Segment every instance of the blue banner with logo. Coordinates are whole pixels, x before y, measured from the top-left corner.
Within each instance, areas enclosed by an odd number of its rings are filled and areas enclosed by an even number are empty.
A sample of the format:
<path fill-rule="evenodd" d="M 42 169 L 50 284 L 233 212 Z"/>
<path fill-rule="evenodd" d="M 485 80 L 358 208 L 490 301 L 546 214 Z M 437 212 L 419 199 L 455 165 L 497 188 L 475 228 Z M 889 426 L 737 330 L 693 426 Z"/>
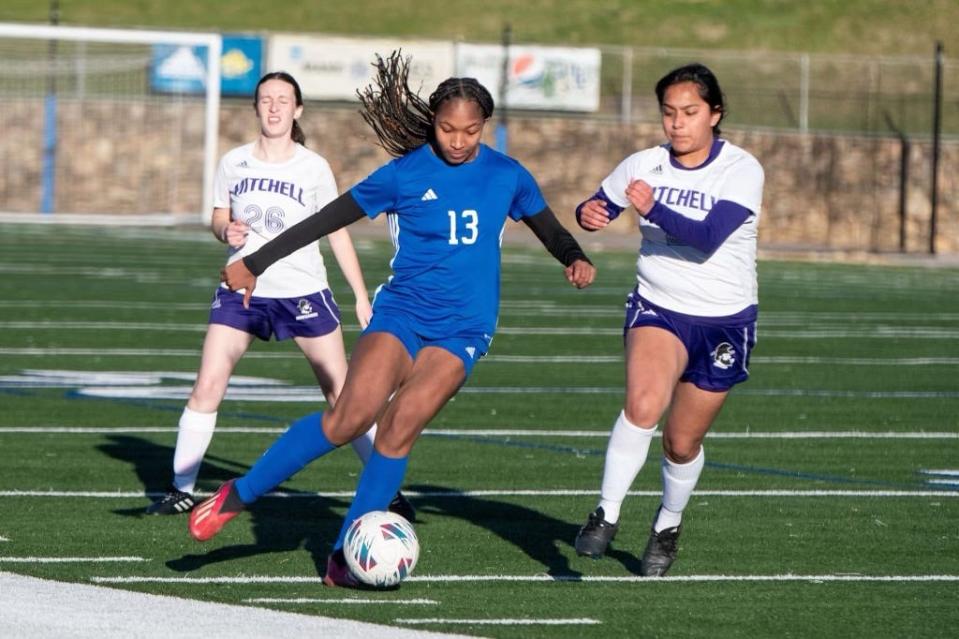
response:
<path fill-rule="evenodd" d="M 221 94 L 227 96 L 251 96 L 262 74 L 263 44 L 263 38 L 256 36 L 227 34 L 223 36 L 223 52 L 221 60 Z"/>
<path fill-rule="evenodd" d="M 198 46 L 163 44 L 157 44 L 152 47 L 153 54 L 150 70 L 151 89 L 157 92 L 170 93 L 201 94 L 205 92 L 208 53 L 206 46 Z"/>
<path fill-rule="evenodd" d="M 200 46 L 158 44 L 153 46 L 150 78 L 151 90 L 163 93 L 203 94 L 205 89 L 207 66 L 207 47 Z M 256 35 L 223 35 L 220 65 L 221 75 L 221 94 L 229 96 L 251 96 L 262 71 L 263 39 Z"/>

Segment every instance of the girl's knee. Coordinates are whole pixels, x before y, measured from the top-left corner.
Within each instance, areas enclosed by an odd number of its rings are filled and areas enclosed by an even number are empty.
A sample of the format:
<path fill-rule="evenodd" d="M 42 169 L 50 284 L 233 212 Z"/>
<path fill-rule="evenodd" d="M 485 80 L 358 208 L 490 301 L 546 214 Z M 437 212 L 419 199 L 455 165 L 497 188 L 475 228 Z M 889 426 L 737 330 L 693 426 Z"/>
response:
<path fill-rule="evenodd" d="M 664 401 L 657 394 L 646 391 L 641 391 L 634 393 L 630 393 L 625 404 L 624 411 L 627 421 L 641 428 L 650 428 L 658 423 L 666 407 Z"/>
<path fill-rule="evenodd" d="M 666 456 L 673 462 L 677 464 L 685 464 L 694 461 L 699 454 L 701 448 L 702 440 L 697 438 L 687 438 L 677 437 L 668 433 L 664 433 L 663 438 L 663 445 Z"/>

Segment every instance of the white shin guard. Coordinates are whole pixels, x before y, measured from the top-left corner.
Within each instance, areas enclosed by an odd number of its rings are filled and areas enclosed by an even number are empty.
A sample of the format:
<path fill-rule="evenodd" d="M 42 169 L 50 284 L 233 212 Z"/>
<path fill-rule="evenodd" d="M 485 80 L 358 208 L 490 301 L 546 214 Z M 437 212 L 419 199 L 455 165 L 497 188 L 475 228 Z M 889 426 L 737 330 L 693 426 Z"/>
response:
<path fill-rule="evenodd" d="M 173 462 L 174 478 L 174 486 L 179 490 L 190 493 L 194 492 L 200 466 L 211 441 L 216 424 L 217 412 L 209 413 L 201 413 L 185 407 L 180 419 L 177 439 Z"/>
<path fill-rule="evenodd" d="M 643 428 L 635 425 L 628 421 L 625 414 L 621 412 L 612 430 L 607 449 L 601 489 L 601 500 L 598 506 L 603 508 L 604 519 L 613 524 L 618 521 L 622 503 L 635 478 L 645 463 L 651 441 L 656 430 L 656 424 L 649 428 Z"/>

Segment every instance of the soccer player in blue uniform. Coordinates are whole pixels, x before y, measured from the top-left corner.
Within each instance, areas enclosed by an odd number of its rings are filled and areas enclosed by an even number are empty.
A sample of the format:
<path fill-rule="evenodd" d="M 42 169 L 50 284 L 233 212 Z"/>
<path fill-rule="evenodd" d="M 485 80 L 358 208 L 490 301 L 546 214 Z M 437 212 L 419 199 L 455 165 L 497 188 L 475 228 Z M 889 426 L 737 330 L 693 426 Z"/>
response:
<path fill-rule="evenodd" d="M 364 117 L 376 132 L 382 145 L 396 157 L 311 217 L 251 255 L 224 268 L 223 279 L 231 289 L 252 292 L 258 274 L 276 260 L 303 245 L 359 219 L 387 213 L 395 251 L 392 276 L 376 292 L 371 322 L 356 344 L 341 397 L 330 410 L 296 420 L 244 477 L 228 482 L 191 513 L 190 532 L 195 539 L 206 541 L 249 504 L 315 459 L 354 439 L 378 421 L 374 450 L 359 479 L 355 495 L 327 564 L 326 585 L 356 585 L 346 566 L 342 550 L 344 533 L 354 520 L 367 512 L 385 509 L 403 482 L 409 453 L 422 430 L 468 378 L 475 362 L 487 352 L 497 325 L 501 237 L 508 219 L 524 222 L 564 266 L 566 279 L 578 289 L 590 285 L 596 272 L 573 237 L 556 220 L 533 177 L 521 164 L 481 143 L 481 135 L 494 107 L 490 93 L 473 78 L 450 78 L 441 83 L 426 103 L 407 88 L 409 62 L 395 53 L 387 60 L 377 60 L 377 90 L 370 86 L 362 95 Z"/>
<path fill-rule="evenodd" d="M 213 297 L 197 380 L 180 418 L 173 460 L 173 483 L 165 495 L 145 510 L 150 515 L 174 515 L 189 512 L 195 504 L 194 492 L 201 464 L 214 435 L 218 408 L 225 396 L 232 372 L 254 339 L 292 339 L 306 356 L 328 403 L 334 404 L 344 383 L 348 366 L 340 322 L 340 312 L 329 286 L 327 269 L 317 243 L 311 244 L 277 262 L 260 277 L 253 301 L 244 308 L 243 297 L 221 285 Z M 254 91 L 253 105 L 261 131 L 256 141 L 232 149 L 222 157 L 214 178 L 214 206 L 210 227 L 217 239 L 228 246 L 228 262 L 241 259 L 338 196 L 335 179 L 326 159 L 305 147 L 306 138 L 298 122 L 303 110 L 302 92 L 295 78 L 284 72 L 270 72 L 261 78 Z M 347 229 L 342 229 L 326 238 L 345 278 L 354 292 L 356 317 L 365 329 L 372 312 L 360 265 Z M 364 464 L 372 451 L 375 426 L 365 435 L 352 441 L 352 447 Z M 403 495 L 399 493 L 389 508 L 412 521 L 416 514 Z"/>

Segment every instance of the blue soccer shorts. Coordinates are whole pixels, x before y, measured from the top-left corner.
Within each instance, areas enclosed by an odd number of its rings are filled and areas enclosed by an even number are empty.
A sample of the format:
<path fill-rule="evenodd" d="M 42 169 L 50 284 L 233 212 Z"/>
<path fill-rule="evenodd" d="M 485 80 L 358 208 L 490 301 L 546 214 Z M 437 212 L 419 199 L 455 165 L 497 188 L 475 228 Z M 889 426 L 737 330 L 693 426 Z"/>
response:
<path fill-rule="evenodd" d="M 414 319 L 393 310 L 377 312 L 374 307 L 374 312 L 370 323 L 363 333 L 383 332 L 388 333 L 399 339 L 414 360 L 421 349 L 431 346 L 442 348 L 460 359 L 463 363 L 467 379 L 476 362 L 487 354 L 493 336 L 485 334 L 459 334 L 436 338 L 425 337 Z"/>

